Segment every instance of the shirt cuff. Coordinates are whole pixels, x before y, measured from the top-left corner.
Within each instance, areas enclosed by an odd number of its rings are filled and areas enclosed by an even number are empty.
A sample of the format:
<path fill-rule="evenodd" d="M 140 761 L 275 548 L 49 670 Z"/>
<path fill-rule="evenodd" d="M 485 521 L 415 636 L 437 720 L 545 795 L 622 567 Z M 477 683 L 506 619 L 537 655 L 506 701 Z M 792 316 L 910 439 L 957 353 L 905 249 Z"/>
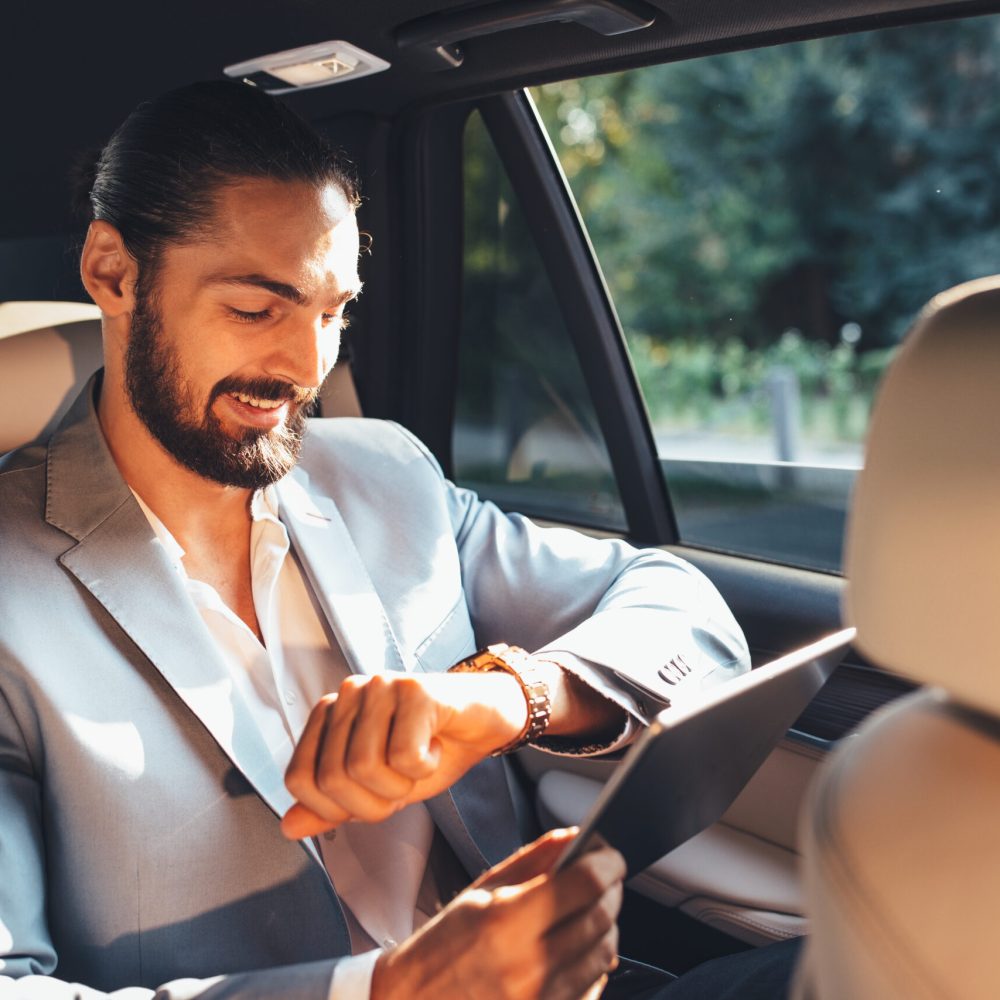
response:
<path fill-rule="evenodd" d="M 382 949 L 374 949 L 359 955 L 341 958 L 334 967 L 329 993 L 328 1000 L 370 1000 L 371 986 L 375 965 L 382 953 Z"/>
<path fill-rule="evenodd" d="M 576 655 L 552 649 L 544 649 L 533 654 L 536 658 L 554 663 L 624 711 L 625 715 L 622 727 L 612 738 L 603 742 L 584 744 L 572 737 L 543 737 L 537 741 L 531 741 L 530 745 L 546 752 L 561 756 L 594 756 L 612 753 L 628 746 L 645 723 L 645 707 L 621 685 L 611 684 L 600 671 Z"/>

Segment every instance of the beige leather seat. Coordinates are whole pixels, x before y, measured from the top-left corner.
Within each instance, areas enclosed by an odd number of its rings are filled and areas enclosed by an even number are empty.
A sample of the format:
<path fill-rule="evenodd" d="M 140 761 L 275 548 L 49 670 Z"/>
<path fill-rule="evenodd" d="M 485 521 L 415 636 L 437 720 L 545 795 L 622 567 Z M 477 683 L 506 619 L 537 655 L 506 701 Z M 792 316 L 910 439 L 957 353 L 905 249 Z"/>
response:
<path fill-rule="evenodd" d="M 34 439 L 52 429 L 90 376 L 102 363 L 101 332 L 98 309 L 92 305 L 73 303 L 28 302 L 0 302 L 0 454 Z"/>
<path fill-rule="evenodd" d="M 792 994 L 800 1000 L 994 999 L 1000 995 L 1000 277 L 962 285 L 935 298 L 921 315 L 890 370 L 877 401 L 867 448 L 866 466 L 856 489 L 846 548 L 847 620 L 858 627 L 858 646 L 875 662 L 927 686 L 875 715 L 836 752 L 817 778 L 803 818 L 803 865 L 812 934 Z"/>

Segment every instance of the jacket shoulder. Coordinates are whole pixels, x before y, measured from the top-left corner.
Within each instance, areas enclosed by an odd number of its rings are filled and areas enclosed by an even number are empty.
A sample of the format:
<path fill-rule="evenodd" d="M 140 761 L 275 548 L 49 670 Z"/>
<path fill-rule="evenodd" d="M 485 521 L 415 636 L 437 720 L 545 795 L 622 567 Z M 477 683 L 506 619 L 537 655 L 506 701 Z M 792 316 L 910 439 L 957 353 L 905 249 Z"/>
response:
<path fill-rule="evenodd" d="M 355 473 L 366 476 L 392 475 L 406 470 L 407 475 L 431 475 L 436 479 L 441 479 L 441 471 L 436 461 L 427 449 L 410 431 L 391 421 L 368 418 L 335 417 L 310 420 L 303 446 L 301 465 L 310 475 L 326 473 L 336 470 L 344 474 Z"/>
<path fill-rule="evenodd" d="M 46 450 L 43 446 L 30 446 L 0 456 L 0 534 L 6 535 L 23 530 L 26 521 L 39 522 L 44 518 L 44 511 L 47 481 Z"/>

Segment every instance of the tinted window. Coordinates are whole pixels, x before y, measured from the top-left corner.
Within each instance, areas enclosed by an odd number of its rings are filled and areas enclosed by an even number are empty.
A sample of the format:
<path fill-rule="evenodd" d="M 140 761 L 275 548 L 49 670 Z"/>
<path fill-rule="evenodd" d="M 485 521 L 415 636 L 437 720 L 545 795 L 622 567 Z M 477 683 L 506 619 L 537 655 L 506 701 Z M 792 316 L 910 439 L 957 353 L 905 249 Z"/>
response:
<path fill-rule="evenodd" d="M 838 570 L 844 519 L 876 385 L 914 314 L 931 295 L 956 283 L 1000 271 L 1000 23 L 992 17 L 823 39 L 542 86 L 532 91 L 582 212 L 616 304 L 646 402 L 683 541 L 828 570 Z"/>
<path fill-rule="evenodd" d="M 475 112 L 468 121 L 465 140 L 465 244 L 460 378 L 453 449 L 456 480 L 509 508 L 586 525 L 623 530 L 625 522 L 609 459 L 574 350 L 539 255 L 481 117 Z"/>

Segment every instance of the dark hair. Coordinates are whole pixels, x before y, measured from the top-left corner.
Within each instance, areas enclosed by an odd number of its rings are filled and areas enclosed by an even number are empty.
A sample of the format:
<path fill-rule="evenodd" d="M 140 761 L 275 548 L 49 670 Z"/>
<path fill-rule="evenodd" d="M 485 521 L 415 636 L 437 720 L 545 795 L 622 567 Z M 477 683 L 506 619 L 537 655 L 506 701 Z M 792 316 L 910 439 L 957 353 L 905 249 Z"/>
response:
<path fill-rule="evenodd" d="M 154 271 L 162 249 L 168 243 L 196 237 L 210 219 L 219 187 L 245 177 L 338 184 L 354 208 L 360 203 L 356 183 L 348 167 L 325 140 L 282 103 L 250 85 L 224 80 L 187 85 L 138 106 L 115 132 L 97 158 L 76 171 L 77 202 L 88 222 L 94 219 L 109 221 L 121 234 L 126 248 L 143 269 Z"/>

